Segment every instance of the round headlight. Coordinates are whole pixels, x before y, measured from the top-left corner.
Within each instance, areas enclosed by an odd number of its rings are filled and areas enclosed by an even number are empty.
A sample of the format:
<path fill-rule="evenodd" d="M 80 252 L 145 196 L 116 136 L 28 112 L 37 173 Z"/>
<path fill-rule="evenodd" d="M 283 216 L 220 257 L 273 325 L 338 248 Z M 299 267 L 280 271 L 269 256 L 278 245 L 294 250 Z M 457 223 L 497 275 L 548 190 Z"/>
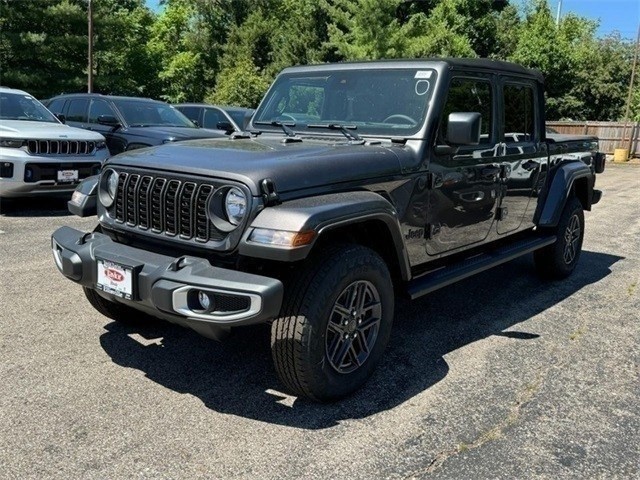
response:
<path fill-rule="evenodd" d="M 115 199 L 118 183 L 118 175 L 113 170 L 109 170 L 107 173 L 106 186 L 107 184 L 107 192 L 109 196 L 112 200 Z"/>
<path fill-rule="evenodd" d="M 228 191 L 225 198 L 225 209 L 228 221 L 232 224 L 238 226 L 242 221 L 246 213 L 247 205 L 247 200 L 246 196 L 242 190 L 236 187 L 232 187 Z"/>
<path fill-rule="evenodd" d="M 118 180 L 118 173 L 111 169 L 107 169 L 103 174 L 100 181 L 100 185 L 98 195 L 101 203 L 108 209 L 113 204 L 117 194 Z"/>

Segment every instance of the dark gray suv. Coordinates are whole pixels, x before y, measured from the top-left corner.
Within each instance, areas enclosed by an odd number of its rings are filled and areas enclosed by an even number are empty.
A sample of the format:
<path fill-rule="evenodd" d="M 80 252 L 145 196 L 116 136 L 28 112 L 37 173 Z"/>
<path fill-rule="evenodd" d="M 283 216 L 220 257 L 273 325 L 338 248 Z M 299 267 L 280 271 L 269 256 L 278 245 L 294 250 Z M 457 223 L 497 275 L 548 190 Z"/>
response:
<path fill-rule="evenodd" d="M 145 98 L 110 96 L 95 94 L 69 94 L 52 98 L 43 102 L 48 109 L 71 126 L 97 131 L 105 137 L 110 151 L 114 155 L 125 151 L 183 140 L 224 137 L 224 132 L 200 128 L 175 108 L 167 103 Z"/>

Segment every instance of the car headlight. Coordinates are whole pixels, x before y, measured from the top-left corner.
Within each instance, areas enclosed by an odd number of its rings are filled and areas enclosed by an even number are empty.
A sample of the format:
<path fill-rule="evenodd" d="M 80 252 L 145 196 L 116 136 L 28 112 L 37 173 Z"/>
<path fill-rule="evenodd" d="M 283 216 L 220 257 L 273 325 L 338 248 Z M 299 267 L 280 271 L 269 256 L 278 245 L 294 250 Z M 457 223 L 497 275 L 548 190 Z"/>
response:
<path fill-rule="evenodd" d="M 118 184 L 118 173 L 111 169 L 107 169 L 103 174 L 101 179 L 100 186 L 99 197 L 101 202 L 105 207 L 109 208 L 113 203 L 116 197 Z"/>
<path fill-rule="evenodd" d="M 228 191 L 225 197 L 225 201 L 224 201 L 227 218 L 230 223 L 236 226 L 241 223 L 245 216 L 247 208 L 247 198 L 243 191 L 236 187 L 231 187 Z"/>
<path fill-rule="evenodd" d="M 0 147 L 16 148 L 20 148 L 24 144 L 24 140 L 20 139 L 8 139 L 4 138 L 6 139 L 0 139 Z"/>
<path fill-rule="evenodd" d="M 96 143 L 96 149 L 98 150 L 106 148 L 106 142 L 104 141 L 99 141 L 97 142 Z"/>

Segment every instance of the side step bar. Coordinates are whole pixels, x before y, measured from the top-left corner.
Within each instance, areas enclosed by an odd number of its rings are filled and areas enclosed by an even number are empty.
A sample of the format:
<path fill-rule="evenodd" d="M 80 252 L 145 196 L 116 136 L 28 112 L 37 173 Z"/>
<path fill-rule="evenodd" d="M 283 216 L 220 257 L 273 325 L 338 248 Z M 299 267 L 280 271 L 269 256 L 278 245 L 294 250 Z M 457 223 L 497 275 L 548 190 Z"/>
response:
<path fill-rule="evenodd" d="M 522 240 L 483 254 L 478 255 L 428 273 L 410 282 L 408 288 L 408 293 L 411 299 L 414 299 L 456 282 L 534 251 L 556 242 L 556 236 L 545 236 Z"/>

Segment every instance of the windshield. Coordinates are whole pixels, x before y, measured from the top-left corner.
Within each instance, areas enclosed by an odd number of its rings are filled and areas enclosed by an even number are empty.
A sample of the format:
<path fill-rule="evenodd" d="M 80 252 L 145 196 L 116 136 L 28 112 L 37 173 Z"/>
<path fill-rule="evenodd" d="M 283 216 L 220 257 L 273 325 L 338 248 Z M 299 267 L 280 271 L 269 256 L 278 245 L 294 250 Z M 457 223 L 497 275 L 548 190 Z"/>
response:
<path fill-rule="evenodd" d="M 0 119 L 5 120 L 11 120 L 34 121 L 42 122 L 59 123 L 53 114 L 34 98 L 27 94 L 21 93 L 0 92 Z"/>
<path fill-rule="evenodd" d="M 429 69 L 361 69 L 311 73 L 280 75 L 253 118 L 253 122 L 261 127 L 275 122 L 283 122 L 298 132 L 313 132 L 317 135 L 319 126 L 341 125 L 365 135 L 392 136 L 412 135 L 419 130 L 424 120 L 436 75 L 436 71 Z M 310 124 L 314 130 L 309 129 Z"/>
<path fill-rule="evenodd" d="M 131 127 L 166 126 L 190 128 L 198 128 L 188 118 L 172 106 L 162 103 L 141 101 L 121 100 L 114 101 L 114 102 L 123 116 L 127 124 Z"/>

